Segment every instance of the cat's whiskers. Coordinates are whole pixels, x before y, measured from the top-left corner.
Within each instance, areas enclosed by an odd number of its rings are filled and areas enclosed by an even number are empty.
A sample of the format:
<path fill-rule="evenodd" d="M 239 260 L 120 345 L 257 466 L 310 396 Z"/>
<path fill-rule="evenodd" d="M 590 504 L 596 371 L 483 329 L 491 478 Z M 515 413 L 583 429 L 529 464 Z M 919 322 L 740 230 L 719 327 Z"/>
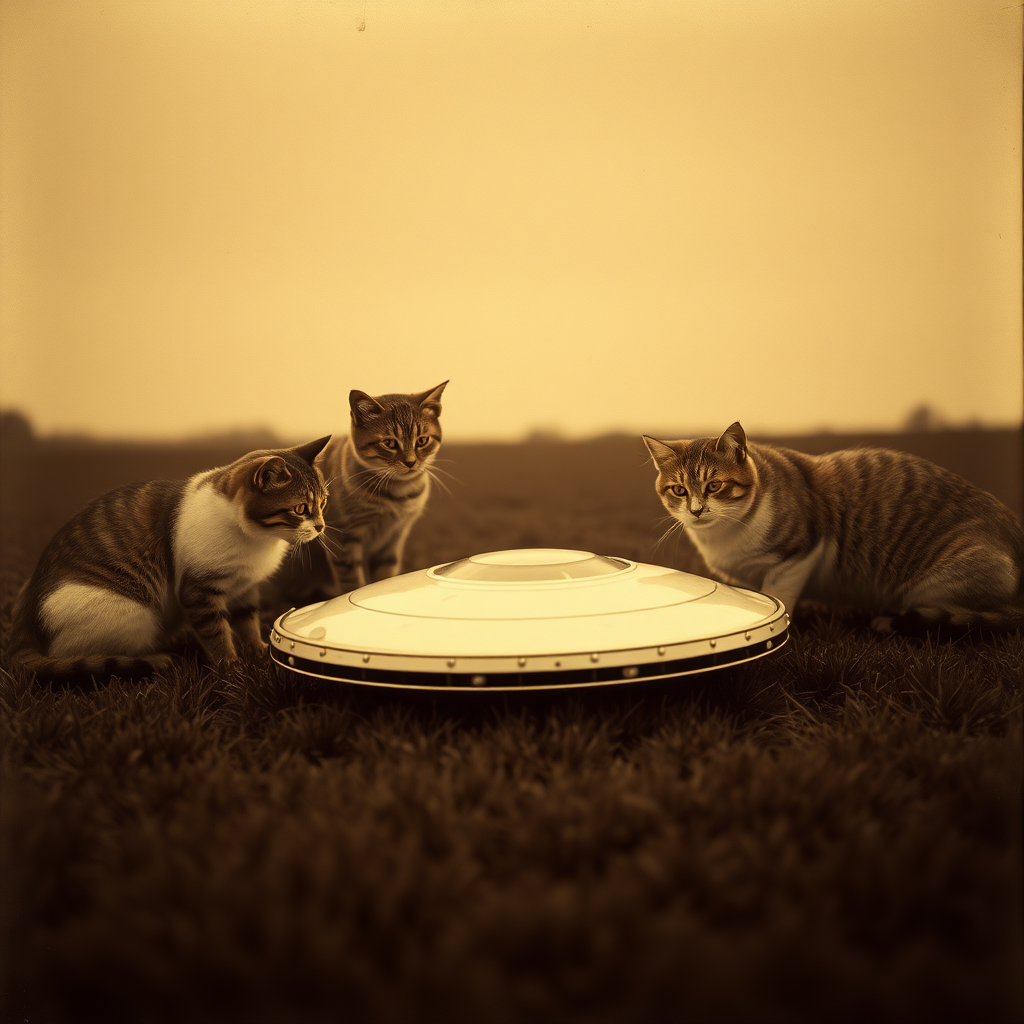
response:
<path fill-rule="evenodd" d="M 463 481 L 449 471 L 441 468 L 432 463 L 426 468 L 430 471 L 444 476 L 453 482 L 461 485 Z"/>
<path fill-rule="evenodd" d="M 658 538 L 652 549 L 652 554 L 656 555 L 669 536 L 675 531 L 675 525 L 668 527 Z"/>
<path fill-rule="evenodd" d="M 454 464 L 454 460 L 435 458 L 429 464 L 428 468 L 442 474 L 454 482 L 461 485 L 462 481 L 451 472 L 438 466 L 438 463 L 445 463 Z"/>
<path fill-rule="evenodd" d="M 344 548 L 341 541 L 328 537 L 328 531 L 333 531 L 344 537 L 344 531 L 331 526 L 327 526 L 317 539 L 323 549 L 329 554 L 335 557 L 339 557 Z"/>
<path fill-rule="evenodd" d="M 389 484 L 399 473 L 395 470 L 385 470 L 377 474 L 371 485 L 371 493 L 376 497 L 386 496 L 385 492 Z"/>
<path fill-rule="evenodd" d="M 337 556 L 338 552 L 333 548 L 331 546 L 324 533 L 320 533 L 316 538 L 315 541 L 328 556 Z"/>
<path fill-rule="evenodd" d="M 363 489 L 372 490 L 375 481 L 379 475 L 381 471 L 369 469 L 362 469 L 353 474 L 352 481 L 353 485 Z"/>
<path fill-rule="evenodd" d="M 298 538 L 290 544 L 287 559 L 291 562 L 299 561 L 300 567 L 306 568 L 308 566 L 303 566 L 303 557 L 304 553 L 302 549 L 306 546 L 301 539 Z"/>
<path fill-rule="evenodd" d="M 425 471 L 426 474 L 432 482 L 441 488 L 450 496 L 452 496 L 452 492 L 446 483 L 434 474 L 441 471 L 435 469 L 432 467 L 428 467 Z"/>
<path fill-rule="evenodd" d="M 667 516 L 658 522 L 663 522 L 665 518 L 669 519 L 670 523 L 668 527 L 660 536 L 654 546 L 653 553 L 657 553 L 662 544 L 674 533 L 681 534 L 685 528 L 684 524 L 673 516 Z"/>
<path fill-rule="evenodd" d="M 715 519 L 720 519 L 732 523 L 741 527 L 745 530 L 750 530 L 751 528 L 750 524 L 741 518 L 737 518 L 727 514 L 723 511 L 720 510 L 713 513 Z"/>
<path fill-rule="evenodd" d="M 387 475 L 388 470 L 364 469 L 353 474 L 353 483 L 360 489 L 365 491 L 373 497 L 377 494 L 382 484 Z"/>

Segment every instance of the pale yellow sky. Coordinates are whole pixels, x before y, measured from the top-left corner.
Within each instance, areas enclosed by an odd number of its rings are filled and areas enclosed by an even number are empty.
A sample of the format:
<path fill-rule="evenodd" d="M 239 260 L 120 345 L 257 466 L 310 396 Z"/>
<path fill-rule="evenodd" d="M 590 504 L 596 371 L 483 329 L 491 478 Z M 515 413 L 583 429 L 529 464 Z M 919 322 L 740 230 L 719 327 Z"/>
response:
<path fill-rule="evenodd" d="M 617 429 L 677 436 L 742 420 L 749 433 L 893 426 L 924 401 L 953 421 L 1021 422 L 1021 6 L 1000 0 L 610 0 L 606 1 L 342 0 L 4 0 L 0 7 L 0 403 L 26 411 L 40 429 L 160 437 L 265 424 L 295 438 L 347 428 L 347 391 L 420 391 L 450 377 L 443 417 L 449 438 L 516 437 L 539 425 L 577 436 Z"/>

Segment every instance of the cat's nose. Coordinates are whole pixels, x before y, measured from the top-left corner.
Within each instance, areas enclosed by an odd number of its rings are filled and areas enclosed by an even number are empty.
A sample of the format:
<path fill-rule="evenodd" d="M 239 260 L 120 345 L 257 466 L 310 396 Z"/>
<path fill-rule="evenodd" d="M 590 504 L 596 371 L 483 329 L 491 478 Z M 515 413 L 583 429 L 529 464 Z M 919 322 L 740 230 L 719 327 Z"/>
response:
<path fill-rule="evenodd" d="M 698 506 L 696 507 L 691 507 L 691 512 L 695 517 L 699 518 L 705 510 L 705 506 Z"/>
<path fill-rule="evenodd" d="M 414 468 L 416 461 L 415 455 L 409 454 L 404 459 L 404 464 L 409 468 Z"/>

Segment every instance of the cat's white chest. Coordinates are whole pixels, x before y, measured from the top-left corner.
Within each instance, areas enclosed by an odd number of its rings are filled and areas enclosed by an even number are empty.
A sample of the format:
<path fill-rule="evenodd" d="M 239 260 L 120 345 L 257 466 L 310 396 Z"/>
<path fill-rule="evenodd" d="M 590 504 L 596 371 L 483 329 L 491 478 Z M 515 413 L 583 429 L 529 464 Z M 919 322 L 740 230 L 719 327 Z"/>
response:
<path fill-rule="evenodd" d="M 744 522 L 722 522 L 713 526 L 700 527 L 689 530 L 688 534 L 709 566 L 714 570 L 744 581 L 749 585 L 757 586 L 766 571 L 774 564 L 775 560 L 767 553 L 770 518 L 767 509 L 762 509 L 760 515 L 748 517 Z"/>
<path fill-rule="evenodd" d="M 211 486 L 202 484 L 202 474 L 190 481 L 183 500 L 175 530 L 174 547 L 178 580 L 185 570 L 219 575 L 223 580 L 226 591 L 238 594 L 269 577 L 278 568 L 288 549 L 288 543 L 279 537 L 267 536 L 254 536 L 243 528 L 240 508 L 234 502 Z"/>

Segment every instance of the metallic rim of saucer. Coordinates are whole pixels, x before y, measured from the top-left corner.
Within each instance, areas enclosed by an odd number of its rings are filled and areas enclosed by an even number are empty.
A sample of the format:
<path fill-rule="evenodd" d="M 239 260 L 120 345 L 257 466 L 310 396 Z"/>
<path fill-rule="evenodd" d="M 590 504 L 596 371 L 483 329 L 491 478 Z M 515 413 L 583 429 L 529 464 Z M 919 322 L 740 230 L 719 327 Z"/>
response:
<path fill-rule="evenodd" d="M 303 638 L 289 632 L 281 623 L 291 610 L 278 618 L 271 633 L 270 656 L 283 669 L 315 677 L 358 685 L 416 690 L 497 692 L 613 685 L 693 674 L 755 660 L 778 650 L 788 641 L 789 616 L 776 600 L 776 615 L 755 627 L 717 636 L 658 646 L 605 651 L 485 656 L 395 654 L 363 649 L 346 649 Z"/>

